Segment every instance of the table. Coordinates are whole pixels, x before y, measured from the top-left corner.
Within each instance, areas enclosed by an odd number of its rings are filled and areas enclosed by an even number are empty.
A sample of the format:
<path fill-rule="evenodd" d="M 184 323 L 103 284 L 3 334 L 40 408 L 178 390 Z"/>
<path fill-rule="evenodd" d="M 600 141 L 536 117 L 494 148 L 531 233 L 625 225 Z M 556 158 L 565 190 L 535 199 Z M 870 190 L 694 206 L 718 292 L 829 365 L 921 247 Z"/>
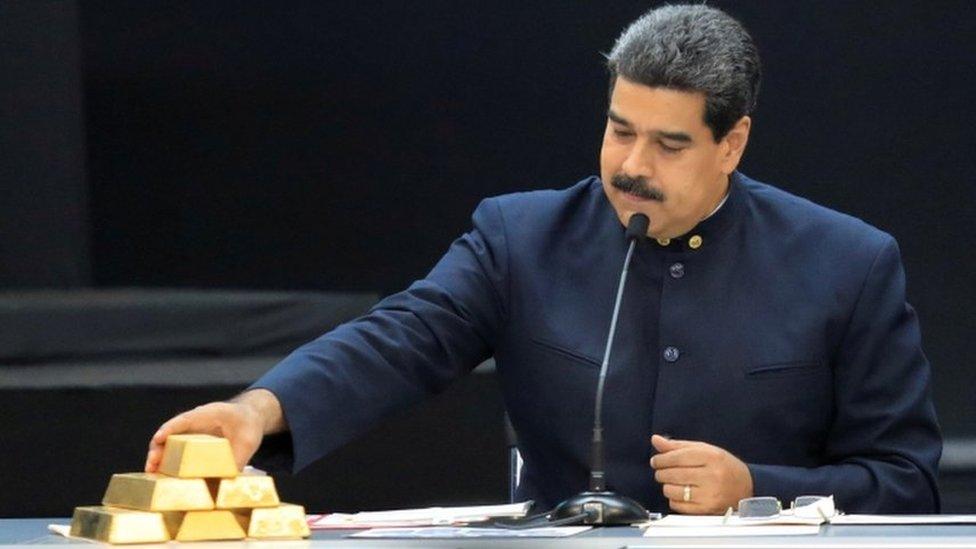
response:
<path fill-rule="evenodd" d="M 315 531 L 309 540 L 286 542 L 197 542 L 186 544 L 189 549 L 232 549 L 238 547 L 252 549 L 279 547 L 292 548 L 408 548 L 413 547 L 510 549 L 515 548 L 541 548 L 557 546 L 573 549 L 666 548 L 780 547 L 825 548 L 952 548 L 961 547 L 976 548 L 976 525 L 874 526 L 828 526 L 823 526 L 818 536 L 775 536 L 720 538 L 642 538 L 637 528 L 621 527 L 595 529 L 570 538 L 552 539 L 361 540 L 342 538 L 347 532 Z M 71 547 L 96 547 L 89 543 L 69 540 L 49 533 L 46 525 L 53 523 L 69 524 L 68 518 L 31 518 L 27 519 L 0 519 L 0 547 L 23 545 L 57 545 Z M 150 547 L 171 548 L 175 545 L 159 544 L 135 546 L 141 548 Z"/>

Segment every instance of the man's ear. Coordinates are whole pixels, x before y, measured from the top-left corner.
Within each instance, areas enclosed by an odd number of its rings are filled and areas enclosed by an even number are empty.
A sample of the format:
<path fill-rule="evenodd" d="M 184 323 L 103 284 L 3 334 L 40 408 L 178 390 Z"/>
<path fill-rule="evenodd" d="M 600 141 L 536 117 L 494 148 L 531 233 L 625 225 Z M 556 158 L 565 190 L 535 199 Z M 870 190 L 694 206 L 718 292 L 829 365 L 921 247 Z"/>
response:
<path fill-rule="evenodd" d="M 743 116 L 736 123 L 723 139 L 721 144 L 719 161 L 721 171 L 727 175 L 732 173 L 737 167 L 744 153 L 747 144 L 751 126 L 751 118 L 748 116 Z"/>

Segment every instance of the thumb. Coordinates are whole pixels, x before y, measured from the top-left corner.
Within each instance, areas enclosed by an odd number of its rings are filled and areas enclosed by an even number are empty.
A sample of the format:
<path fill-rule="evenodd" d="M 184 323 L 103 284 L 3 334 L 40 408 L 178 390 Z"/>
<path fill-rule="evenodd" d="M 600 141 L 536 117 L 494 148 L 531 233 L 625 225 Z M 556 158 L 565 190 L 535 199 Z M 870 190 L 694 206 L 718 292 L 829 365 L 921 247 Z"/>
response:
<path fill-rule="evenodd" d="M 230 440 L 233 455 L 239 471 L 243 469 L 251 459 L 257 451 L 263 438 L 260 432 L 256 433 L 239 432 L 235 434 L 234 438 Z"/>
<path fill-rule="evenodd" d="M 668 452 L 674 450 L 692 445 L 692 441 L 667 438 L 656 434 L 651 436 L 651 443 L 656 450 L 660 453 Z"/>
<path fill-rule="evenodd" d="M 238 471 L 242 471 L 250 460 L 254 452 L 250 448 L 240 444 L 232 445 L 232 452 L 236 466 Z"/>

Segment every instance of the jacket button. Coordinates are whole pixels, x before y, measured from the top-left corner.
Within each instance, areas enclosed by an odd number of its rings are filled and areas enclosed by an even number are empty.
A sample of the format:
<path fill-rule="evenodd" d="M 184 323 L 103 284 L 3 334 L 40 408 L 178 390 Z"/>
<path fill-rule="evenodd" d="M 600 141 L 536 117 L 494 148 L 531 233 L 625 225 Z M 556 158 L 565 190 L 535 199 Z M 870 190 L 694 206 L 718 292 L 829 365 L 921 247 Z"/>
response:
<path fill-rule="evenodd" d="M 669 269 L 670 275 L 673 278 L 678 279 L 683 277 L 685 273 L 684 266 L 682 263 L 678 262 L 671 265 Z"/>
<path fill-rule="evenodd" d="M 676 362 L 681 354 L 677 348 L 672 346 L 664 348 L 663 355 L 664 360 L 670 363 Z"/>

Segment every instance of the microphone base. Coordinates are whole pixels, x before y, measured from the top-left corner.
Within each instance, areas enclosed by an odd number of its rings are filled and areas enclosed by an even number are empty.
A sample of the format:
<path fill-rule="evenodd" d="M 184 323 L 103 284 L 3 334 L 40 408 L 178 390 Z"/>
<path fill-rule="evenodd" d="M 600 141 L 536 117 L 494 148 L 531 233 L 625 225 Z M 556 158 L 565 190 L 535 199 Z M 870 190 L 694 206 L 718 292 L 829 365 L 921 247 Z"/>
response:
<path fill-rule="evenodd" d="M 583 524 L 592 525 L 626 525 L 644 522 L 649 519 L 649 512 L 640 504 L 631 498 L 609 491 L 594 492 L 590 491 L 584 491 L 562 502 L 555 508 L 550 516 L 551 520 L 565 519 L 586 514 L 580 519 Z"/>

